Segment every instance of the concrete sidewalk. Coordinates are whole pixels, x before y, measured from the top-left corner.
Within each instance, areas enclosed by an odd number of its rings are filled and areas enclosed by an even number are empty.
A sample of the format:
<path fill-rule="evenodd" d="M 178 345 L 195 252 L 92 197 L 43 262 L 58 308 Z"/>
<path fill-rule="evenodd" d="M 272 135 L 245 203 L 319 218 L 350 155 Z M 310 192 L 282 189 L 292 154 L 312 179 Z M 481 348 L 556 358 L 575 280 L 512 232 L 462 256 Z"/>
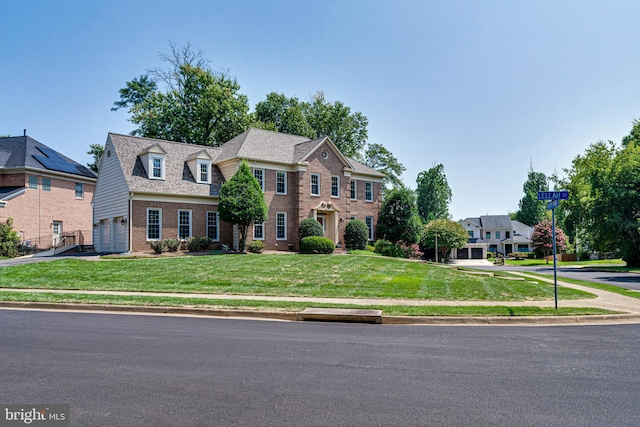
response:
<path fill-rule="evenodd" d="M 640 300 L 611 292 L 559 281 L 557 285 L 577 289 L 596 295 L 596 298 L 576 300 L 559 300 L 558 307 L 599 308 L 624 313 L 623 315 L 579 316 L 581 320 L 573 316 L 517 317 L 488 318 L 466 317 L 447 317 L 407 316 L 386 317 L 386 323 L 444 323 L 476 324 L 485 322 L 491 324 L 495 323 L 522 324 L 542 323 L 546 324 L 559 323 L 586 323 L 592 320 L 596 322 L 626 322 L 640 323 Z M 489 306 L 553 308 L 555 304 L 554 300 L 536 301 L 453 301 L 398 299 L 338 298 L 327 298 L 280 296 L 235 295 L 217 294 L 177 293 L 106 291 L 68 290 L 23 289 L 0 288 L 0 292 L 49 293 L 66 294 L 141 296 L 150 296 L 180 298 L 195 298 L 215 300 L 287 301 L 294 302 L 343 304 L 380 307 L 396 305 L 407 306 Z M 124 311 L 149 312 L 179 312 L 180 308 L 137 307 L 133 310 L 122 307 Z M 261 313 L 254 310 L 250 312 L 251 317 L 282 318 L 282 313 Z M 215 310 L 216 315 L 232 316 L 235 312 L 241 315 L 248 311 L 226 310 Z M 553 283 L 553 279 L 546 279 L 521 273 L 516 273 L 522 276 Z M 61 304 L 64 308 L 85 307 L 90 304 Z M 190 315 L 201 310 L 204 315 L 212 310 L 188 308 Z M 0 303 L 2 307 L 18 306 L 22 303 Z M 111 306 L 108 311 L 118 311 L 118 306 Z M 56 304 L 42 303 L 55 308 Z M 37 306 L 38 303 L 27 303 L 31 306 Z M 227 314 L 220 314 L 223 311 Z"/>

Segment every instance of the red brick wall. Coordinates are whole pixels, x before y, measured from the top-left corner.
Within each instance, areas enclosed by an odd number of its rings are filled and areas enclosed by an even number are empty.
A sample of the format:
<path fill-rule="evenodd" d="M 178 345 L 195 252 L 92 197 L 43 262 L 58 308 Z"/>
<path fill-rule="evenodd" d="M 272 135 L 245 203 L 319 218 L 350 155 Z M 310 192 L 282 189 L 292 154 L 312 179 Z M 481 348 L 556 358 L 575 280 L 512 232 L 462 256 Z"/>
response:
<path fill-rule="evenodd" d="M 75 198 L 75 181 L 43 175 L 29 174 L 12 174 L 2 176 L 2 186 L 27 186 L 25 193 L 8 201 L 5 208 L 0 208 L 0 220 L 5 221 L 9 217 L 14 218 L 13 227 L 24 240 L 31 240 L 35 243 L 41 238 L 40 246 L 52 244 L 52 221 L 62 221 L 62 229 L 63 233 L 80 230 L 84 237 L 84 244 L 92 244 L 92 209 L 91 202 L 95 186 L 94 184 L 84 183 L 84 196 L 81 200 Z M 28 181 L 30 176 L 38 176 L 38 189 L 28 189 Z M 48 178 L 51 182 L 51 188 L 49 192 L 42 189 L 42 178 Z"/>
<path fill-rule="evenodd" d="M 217 205 L 208 205 L 188 203 L 162 202 L 154 202 L 133 200 L 132 207 L 133 212 L 131 216 L 132 224 L 132 251 L 147 251 L 152 250 L 146 238 L 147 214 L 147 208 L 156 208 L 162 210 L 162 239 L 169 238 L 178 239 L 178 210 L 191 210 L 192 214 L 192 237 L 201 237 L 206 236 L 206 211 L 217 211 Z M 226 244 L 231 245 L 232 241 L 232 226 L 224 222 L 220 222 L 220 244 Z"/>

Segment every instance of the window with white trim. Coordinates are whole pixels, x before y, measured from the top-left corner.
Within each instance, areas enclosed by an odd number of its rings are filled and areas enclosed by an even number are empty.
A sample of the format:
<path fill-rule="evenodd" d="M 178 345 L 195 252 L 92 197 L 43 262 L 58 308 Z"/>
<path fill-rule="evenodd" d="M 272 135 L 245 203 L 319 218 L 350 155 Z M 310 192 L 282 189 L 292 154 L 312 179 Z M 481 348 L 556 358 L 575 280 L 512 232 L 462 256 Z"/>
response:
<path fill-rule="evenodd" d="M 365 201 L 372 202 L 373 200 L 373 183 L 371 182 L 365 182 Z"/>
<path fill-rule="evenodd" d="M 485 238 L 487 239 L 491 239 L 491 232 L 487 231 L 485 234 Z"/>
<path fill-rule="evenodd" d="M 356 200 L 357 198 L 357 181 L 352 179 L 350 182 L 350 199 L 352 200 Z"/>
<path fill-rule="evenodd" d="M 211 182 L 210 177 L 210 162 L 208 161 L 200 161 L 200 159 L 197 163 L 198 169 L 197 167 L 198 173 L 197 182 L 200 183 L 209 183 Z"/>
<path fill-rule="evenodd" d="M 164 156 L 155 155 L 150 157 L 150 161 L 151 171 L 150 179 L 160 179 L 160 180 L 164 179 L 165 174 L 164 173 L 164 166 L 165 160 Z"/>
<path fill-rule="evenodd" d="M 319 196 L 320 194 L 320 174 L 314 173 L 313 172 L 310 176 L 311 190 L 310 188 L 311 194 L 312 195 Z"/>
<path fill-rule="evenodd" d="M 29 176 L 28 185 L 30 190 L 31 189 L 38 189 L 38 177 L 34 176 Z"/>
<path fill-rule="evenodd" d="M 331 197 L 337 198 L 340 197 L 340 189 L 339 191 L 340 183 L 340 177 L 338 176 L 331 176 Z"/>
<path fill-rule="evenodd" d="M 178 236 L 179 240 L 185 240 L 191 237 L 191 222 L 192 212 L 189 210 L 178 210 Z"/>
<path fill-rule="evenodd" d="M 287 194 L 287 190 L 286 181 L 287 179 L 286 172 L 282 171 L 276 171 L 276 194 L 284 195 Z"/>
<path fill-rule="evenodd" d="M 495 237 L 496 239 L 500 239 L 501 237 L 501 233 L 500 231 L 496 231 L 495 233 Z"/>
<path fill-rule="evenodd" d="M 207 211 L 207 231 L 206 229 L 207 237 L 214 241 L 220 241 L 219 226 L 219 216 L 218 212 Z"/>
<path fill-rule="evenodd" d="M 256 240 L 264 240 L 264 222 L 256 221 L 255 220 L 253 227 L 253 239 Z"/>
<path fill-rule="evenodd" d="M 147 240 L 161 240 L 162 236 L 161 223 L 162 213 L 161 209 L 149 208 L 147 210 Z"/>
<path fill-rule="evenodd" d="M 75 183 L 75 198 L 78 199 L 83 199 L 84 195 L 84 184 L 82 183 Z"/>
<path fill-rule="evenodd" d="M 374 238 L 373 218 L 373 216 L 366 216 L 365 219 L 365 224 L 367 225 L 369 233 L 368 240 L 373 242 Z"/>
<path fill-rule="evenodd" d="M 286 212 L 276 212 L 276 240 L 287 240 L 287 227 L 286 216 L 287 216 Z"/>
<path fill-rule="evenodd" d="M 42 190 L 45 191 L 51 191 L 51 180 L 47 178 L 42 178 Z"/>
<path fill-rule="evenodd" d="M 259 183 L 262 190 L 264 192 L 265 187 L 264 182 L 264 170 L 262 169 L 254 169 L 253 172 L 253 174 L 256 179 Z"/>

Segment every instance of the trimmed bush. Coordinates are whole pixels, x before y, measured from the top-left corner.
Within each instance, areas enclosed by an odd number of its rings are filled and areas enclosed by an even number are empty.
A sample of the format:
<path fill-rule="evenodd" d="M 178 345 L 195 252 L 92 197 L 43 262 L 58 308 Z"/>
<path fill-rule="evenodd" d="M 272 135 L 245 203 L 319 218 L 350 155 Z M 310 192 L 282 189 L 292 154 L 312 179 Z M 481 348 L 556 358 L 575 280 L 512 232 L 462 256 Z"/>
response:
<path fill-rule="evenodd" d="M 327 238 L 319 236 L 307 236 L 301 240 L 300 245 L 300 252 L 306 254 L 329 254 L 333 253 L 334 249 L 334 245 L 333 241 Z"/>
<path fill-rule="evenodd" d="M 321 225 L 316 219 L 312 218 L 306 218 L 301 221 L 299 225 L 299 236 L 301 242 L 305 237 L 314 236 L 323 237 L 324 233 Z"/>
<path fill-rule="evenodd" d="M 519 260 L 523 260 L 528 258 L 528 253 L 524 252 L 513 252 L 507 254 L 507 257 L 512 258 Z"/>
<path fill-rule="evenodd" d="M 367 225 L 363 222 L 357 219 L 353 219 L 346 224 L 345 229 L 344 242 L 347 249 L 363 250 L 366 249 L 368 240 L 369 232 Z"/>
<path fill-rule="evenodd" d="M 254 253 L 262 253 L 264 249 L 264 245 L 262 241 L 258 240 L 257 240 L 250 243 L 247 248 L 249 252 Z"/>
<path fill-rule="evenodd" d="M 207 237 L 193 237 L 188 239 L 186 243 L 187 249 L 190 252 L 204 252 L 208 251 L 211 247 L 213 243 L 211 239 Z"/>
<path fill-rule="evenodd" d="M 393 243 L 387 240 L 382 239 L 375 241 L 374 248 L 374 252 L 385 256 L 394 257 L 401 257 L 403 256 L 399 248 Z"/>
<path fill-rule="evenodd" d="M 401 241 L 396 244 L 396 246 L 402 257 L 412 259 L 422 259 L 423 253 L 420 249 L 419 245 L 414 243 L 410 245 Z"/>
<path fill-rule="evenodd" d="M 164 241 L 151 241 L 149 244 L 156 254 L 160 254 L 164 252 L 166 248 L 166 245 Z"/>
<path fill-rule="evenodd" d="M 176 252 L 181 242 L 176 239 L 168 238 L 163 240 L 166 247 L 166 249 L 170 252 Z"/>

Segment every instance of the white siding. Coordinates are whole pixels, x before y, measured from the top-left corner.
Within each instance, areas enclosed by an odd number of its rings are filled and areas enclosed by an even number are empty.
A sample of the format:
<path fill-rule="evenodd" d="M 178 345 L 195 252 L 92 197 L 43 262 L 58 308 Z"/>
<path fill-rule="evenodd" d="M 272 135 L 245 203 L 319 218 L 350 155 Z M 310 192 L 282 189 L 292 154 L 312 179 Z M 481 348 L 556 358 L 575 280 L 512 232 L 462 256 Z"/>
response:
<path fill-rule="evenodd" d="M 117 217 L 125 217 L 130 221 L 128 212 L 129 204 L 128 187 L 115 150 L 110 139 L 108 137 L 105 147 L 104 153 L 100 161 L 100 165 L 99 172 L 93 199 L 93 224 L 99 223 L 102 220 L 109 219 L 113 219 Z M 100 228 L 94 228 L 94 242 L 98 248 L 106 245 L 99 244 L 100 232 Z M 125 248 L 128 250 L 128 241 Z"/>

